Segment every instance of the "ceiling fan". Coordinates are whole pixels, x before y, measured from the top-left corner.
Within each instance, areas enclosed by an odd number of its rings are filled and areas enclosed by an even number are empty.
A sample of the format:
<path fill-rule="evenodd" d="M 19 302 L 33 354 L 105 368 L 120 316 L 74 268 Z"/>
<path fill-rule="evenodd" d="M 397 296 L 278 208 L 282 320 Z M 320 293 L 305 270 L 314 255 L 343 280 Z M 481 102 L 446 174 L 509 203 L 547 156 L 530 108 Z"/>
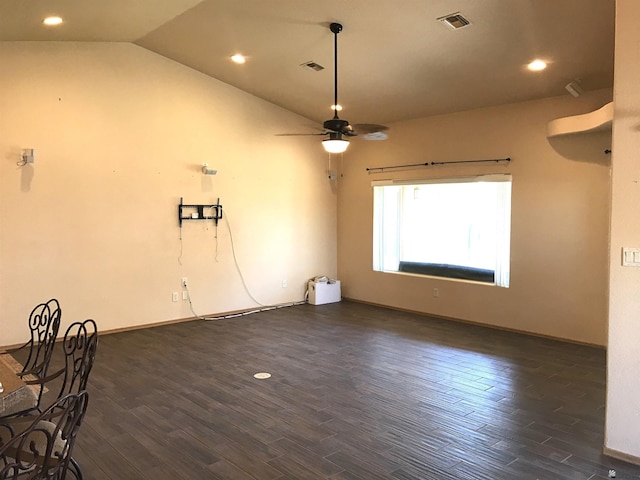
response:
<path fill-rule="evenodd" d="M 334 102 L 332 107 L 334 110 L 334 115 L 332 119 L 324 121 L 323 125 L 324 131 L 320 133 L 302 134 L 279 134 L 283 136 L 299 136 L 316 135 L 329 136 L 322 142 L 325 150 L 330 153 L 343 153 L 347 148 L 350 142 L 344 137 L 350 137 L 357 136 L 359 132 L 363 134 L 363 138 L 370 140 L 383 140 L 387 138 L 386 130 L 389 130 L 387 126 L 372 124 L 359 124 L 355 125 L 356 129 L 346 120 L 340 119 L 338 113 L 339 109 L 338 96 L 338 34 L 342 31 L 343 27 L 340 23 L 331 23 L 329 27 L 334 36 Z"/>

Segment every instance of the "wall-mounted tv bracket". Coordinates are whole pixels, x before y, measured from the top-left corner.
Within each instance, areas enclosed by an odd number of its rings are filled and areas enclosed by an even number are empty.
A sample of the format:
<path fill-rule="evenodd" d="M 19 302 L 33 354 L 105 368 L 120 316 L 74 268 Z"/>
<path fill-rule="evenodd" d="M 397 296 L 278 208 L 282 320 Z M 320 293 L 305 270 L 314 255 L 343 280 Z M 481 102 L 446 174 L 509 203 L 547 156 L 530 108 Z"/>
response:
<path fill-rule="evenodd" d="M 219 197 L 216 204 L 183 204 L 183 199 L 181 196 L 178 208 L 178 217 L 180 229 L 181 229 L 183 220 L 213 220 L 217 227 L 218 220 L 222 218 L 222 208 Z M 205 214 L 205 210 L 209 210 L 212 212 L 206 212 L 212 214 Z"/>

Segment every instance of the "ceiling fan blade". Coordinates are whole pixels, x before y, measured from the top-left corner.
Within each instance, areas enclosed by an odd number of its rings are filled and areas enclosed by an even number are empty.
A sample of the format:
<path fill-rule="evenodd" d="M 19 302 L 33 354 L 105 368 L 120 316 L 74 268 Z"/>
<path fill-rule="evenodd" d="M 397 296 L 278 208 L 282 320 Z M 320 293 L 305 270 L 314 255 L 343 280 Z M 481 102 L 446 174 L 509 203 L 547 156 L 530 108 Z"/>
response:
<path fill-rule="evenodd" d="M 383 125 L 371 124 L 356 124 L 352 126 L 358 133 L 363 134 L 370 134 L 374 133 L 383 132 L 390 129 L 388 127 Z"/>
<path fill-rule="evenodd" d="M 362 138 L 366 140 L 372 140 L 377 141 L 389 139 L 387 133 L 383 132 L 372 132 L 363 135 Z"/>
<path fill-rule="evenodd" d="M 324 136 L 328 135 L 328 132 L 324 132 L 322 133 L 285 133 L 275 134 L 275 136 Z"/>

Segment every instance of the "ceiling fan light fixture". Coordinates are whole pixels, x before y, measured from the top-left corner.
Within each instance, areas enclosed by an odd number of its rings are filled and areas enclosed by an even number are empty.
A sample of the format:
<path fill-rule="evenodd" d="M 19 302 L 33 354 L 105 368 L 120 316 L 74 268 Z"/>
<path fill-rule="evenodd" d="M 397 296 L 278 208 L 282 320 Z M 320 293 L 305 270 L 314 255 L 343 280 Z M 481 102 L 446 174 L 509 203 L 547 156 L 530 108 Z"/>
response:
<path fill-rule="evenodd" d="M 349 145 L 349 141 L 342 138 L 342 133 L 332 132 L 330 135 L 329 139 L 321 141 L 326 152 L 331 153 L 344 153 L 347 149 Z"/>
<path fill-rule="evenodd" d="M 346 151 L 349 145 L 349 141 L 345 140 L 329 140 L 331 139 L 322 141 L 324 148 L 326 152 L 331 153 L 342 153 Z"/>

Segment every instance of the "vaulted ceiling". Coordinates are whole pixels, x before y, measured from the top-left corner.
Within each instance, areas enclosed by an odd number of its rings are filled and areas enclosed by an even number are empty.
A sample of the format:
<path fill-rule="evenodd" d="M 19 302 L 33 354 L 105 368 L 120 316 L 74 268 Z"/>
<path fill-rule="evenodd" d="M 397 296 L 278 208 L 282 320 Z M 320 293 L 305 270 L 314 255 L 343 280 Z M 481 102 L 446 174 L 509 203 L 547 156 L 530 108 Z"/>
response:
<path fill-rule="evenodd" d="M 69 0 L 1 0 L 0 5 L 0 41 L 78 41 L 131 42 L 316 121 L 330 119 L 333 100 L 333 36 L 328 27 L 331 22 L 340 22 L 345 28 L 339 35 L 339 103 L 345 108 L 340 116 L 354 123 L 385 123 L 407 119 L 566 94 L 565 85 L 578 79 L 585 91 L 613 86 L 614 0 L 179 0 L 113 0 L 103 1 Z M 437 19 L 459 11 L 471 24 L 455 31 Z M 542 72 L 529 72 L 525 66 L 536 57 L 548 61 L 548 67 Z M 59 15 L 65 22 L 56 27 L 45 27 L 41 20 L 48 15 Z M 233 64 L 228 57 L 239 52 L 248 58 L 244 65 Z M 326 67 L 320 72 L 301 66 L 309 60 Z"/>

